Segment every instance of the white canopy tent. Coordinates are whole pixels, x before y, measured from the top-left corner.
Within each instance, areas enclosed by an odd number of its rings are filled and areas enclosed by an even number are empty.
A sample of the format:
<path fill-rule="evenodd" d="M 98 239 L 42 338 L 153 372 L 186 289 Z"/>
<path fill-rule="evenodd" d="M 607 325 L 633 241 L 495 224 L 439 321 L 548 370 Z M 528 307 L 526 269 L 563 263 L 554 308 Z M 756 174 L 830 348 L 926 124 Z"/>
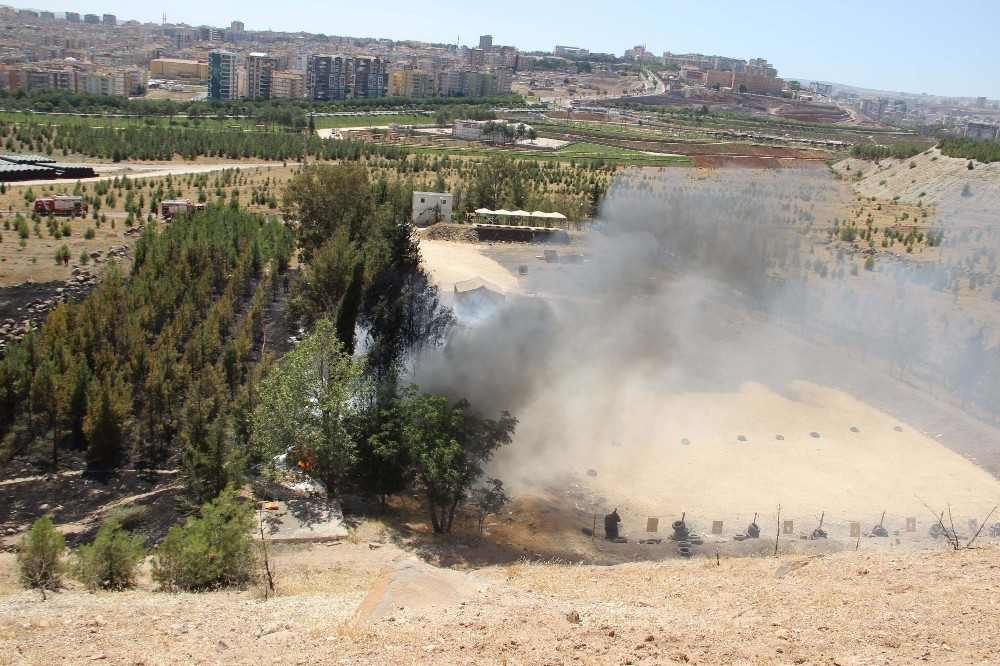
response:
<path fill-rule="evenodd" d="M 530 212 L 522 210 L 510 211 L 505 209 L 493 210 L 485 208 L 481 208 L 474 211 L 477 215 L 492 218 L 498 217 L 507 218 L 526 218 L 530 220 L 567 220 L 566 216 L 557 212 L 550 212 L 536 211 Z"/>

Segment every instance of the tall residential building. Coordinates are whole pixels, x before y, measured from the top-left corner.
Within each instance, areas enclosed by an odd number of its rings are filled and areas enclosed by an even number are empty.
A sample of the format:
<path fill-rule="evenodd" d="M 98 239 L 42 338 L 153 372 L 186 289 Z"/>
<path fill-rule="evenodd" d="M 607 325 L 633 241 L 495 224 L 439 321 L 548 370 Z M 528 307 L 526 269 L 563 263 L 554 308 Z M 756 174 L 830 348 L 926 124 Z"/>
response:
<path fill-rule="evenodd" d="M 231 22 L 230 31 L 237 33 L 243 33 L 245 30 L 245 24 L 241 21 L 235 21 L 235 20 Z"/>
<path fill-rule="evenodd" d="M 299 72 L 278 71 L 272 73 L 271 88 L 271 99 L 297 99 L 305 96 L 305 85 L 303 75 Z"/>
<path fill-rule="evenodd" d="M 278 66 L 278 58 L 270 56 L 267 53 L 249 53 L 246 60 L 246 99 L 251 100 L 268 100 L 272 98 L 272 83 L 273 75 Z"/>
<path fill-rule="evenodd" d="M 81 19 L 80 14 L 75 12 L 65 12 L 65 20 L 71 23 L 80 23 Z"/>
<path fill-rule="evenodd" d="M 235 53 L 222 50 L 214 50 L 208 52 L 208 98 L 214 100 L 231 100 L 238 98 L 238 78 L 237 57 Z"/>
<path fill-rule="evenodd" d="M 102 24 L 105 26 L 113 27 L 117 26 L 117 19 L 115 15 L 109 14 L 104 14 L 102 17 Z"/>
<path fill-rule="evenodd" d="M 479 47 L 483 52 L 488 54 L 492 51 L 493 39 L 491 35 L 481 35 L 479 41 Z"/>
<path fill-rule="evenodd" d="M 371 98 L 386 97 L 388 90 L 388 61 L 384 58 L 369 56 L 339 55 L 311 55 L 307 57 L 306 72 L 308 98 L 318 101 L 358 98 Z"/>

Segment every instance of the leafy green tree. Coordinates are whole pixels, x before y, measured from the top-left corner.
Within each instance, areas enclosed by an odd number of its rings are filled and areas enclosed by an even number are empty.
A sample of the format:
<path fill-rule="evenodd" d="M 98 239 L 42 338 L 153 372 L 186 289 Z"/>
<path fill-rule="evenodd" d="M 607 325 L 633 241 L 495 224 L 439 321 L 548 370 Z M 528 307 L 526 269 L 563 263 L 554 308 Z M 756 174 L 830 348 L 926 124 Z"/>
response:
<path fill-rule="evenodd" d="M 253 579 L 255 568 L 255 555 L 252 534 L 254 519 L 252 507 L 240 499 L 230 487 L 213 500 L 202 507 L 200 517 L 189 517 L 184 525 L 172 526 L 158 548 L 152 564 L 152 577 L 163 589 L 171 591 L 193 591 L 245 585 Z"/>
<path fill-rule="evenodd" d="M 30 530 L 22 537 L 17 557 L 19 569 L 19 580 L 24 587 L 40 590 L 44 600 L 46 591 L 52 591 L 60 589 L 64 570 L 65 537 L 55 529 L 51 518 L 47 515 L 36 520 Z"/>
<path fill-rule="evenodd" d="M 253 411 L 253 444 L 267 460 L 279 454 L 287 455 L 288 462 L 298 465 L 311 476 L 323 482 L 329 494 L 337 495 L 340 484 L 353 459 L 354 449 L 349 423 L 358 408 L 353 400 L 360 375 L 359 369 L 344 352 L 336 336 L 334 325 L 327 318 L 317 322 L 314 331 L 303 339 L 264 379 L 258 387 L 258 402 Z"/>
<path fill-rule="evenodd" d="M 473 500 L 478 522 L 478 529 L 482 533 L 485 520 L 490 516 L 499 514 L 510 500 L 504 490 L 502 481 L 495 478 L 488 478 L 482 486 L 472 491 Z"/>
<path fill-rule="evenodd" d="M 498 420 L 482 419 L 472 414 L 469 403 L 463 400 L 450 407 L 447 397 L 417 394 L 411 387 L 398 402 L 404 416 L 403 438 L 413 461 L 415 477 L 425 496 L 432 527 L 436 533 L 450 532 L 457 506 L 466 500 L 469 491 L 482 476 L 484 468 L 498 449 L 511 443 L 517 420 L 507 412 L 503 412 Z"/>
<path fill-rule="evenodd" d="M 296 232 L 303 261 L 309 262 L 314 252 L 330 238 L 345 232 L 348 241 L 354 241 L 362 231 L 365 221 L 374 210 L 367 169 L 359 165 L 317 165 L 306 168 L 289 180 L 283 195 L 283 205 L 285 218 Z"/>
<path fill-rule="evenodd" d="M 315 250 L 309 263 L 300 268 L 291 286 L 289 297 L 289 315 L 309 326 L 319 318 L 334 318 L 352 280 L 353 272 L 359 261 L 357 246 L 349 240 L 346 233 L 341 232 L 333 236 Z"/>
<path fill-rule="evenodd" d="M 354 266 L 351 278 L 344 295 L 340 302 L 337 312 L 336 321 L 336 334 L 339 341 L 346 354 L 353 355 L 355 348 L 355 330 L 362 303 L 363 292 L 366 285 L 364 265 L 363 261 L 357 261 Z"/>
<path fill-rule="evenodd" d="M 144 538 L 140 535 L 129 536 L 118 518 L 111 518 L 102 527 L 92 543 L 79 546 L 75 554 L 74 572 L 77 578 L 90 589 L 124 590 L 135 586 L 139 566 L 145 558 Z"/>
<path fill-rule="evenodd" d="M 370 405 L 354 419 L 356 452 L 350 478 L 365 492 L 373 493 L 379 500 L 381 514 L 385 514 L 388 496 L 403 492 L 413 480 L 413 469 L 409 450 L 405 444 L 402 431 L 404 415 L 398 402 L 394 402 L 396 386 L 394 378 L 388 378 L 377 387 L 371 383 L 366 384 L 374 389 L 373 394 L 367 401 Z"/>
<path fill-rule="evenodd" d="M 366 265 L 371 273 L 364 296 L 359 321 L 367 331 L 368 345 L 366 373 L 378 383 L 390 377 L 411 353 L 418 353 L 422 346 L 440 344 L 455 321 L 451 309 L 441 308 L 437 289 L 421 265 L 419 247 L 413 228 L 406 222 L 398 222 L 384 211 L 375 220 L 377 226 L 372 235 L 373 241 L 366 246 Z"/>
<path fill-rule="evenodd" d="M 492 209 L 499 209 L 509 205 L 518 209 L 524 204 L 525 190 L 517 164 L 508 155 L 499 155 L 483 161 L 475 166 L 467 206 L 470 210 L 481 207 Z"/>

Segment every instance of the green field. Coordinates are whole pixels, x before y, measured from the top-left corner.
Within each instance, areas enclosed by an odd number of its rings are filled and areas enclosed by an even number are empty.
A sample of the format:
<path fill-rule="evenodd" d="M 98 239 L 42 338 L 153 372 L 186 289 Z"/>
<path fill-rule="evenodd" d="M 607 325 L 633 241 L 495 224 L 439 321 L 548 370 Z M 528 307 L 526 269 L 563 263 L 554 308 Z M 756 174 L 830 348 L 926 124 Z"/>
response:
<path fill-rule="evenodd" d="M 601 159 L 618 163 L 624 163 L 642 165 L 691 165 L 690 159 L 684 156 L 676 155 L 662 155 L 652 154 L 636 150 L 583 142 L 576 142 L 556 151 L 555 154 L 561 158 L 584 159 Z"/>
<path fill-rule="evenodd" d="M 338 116 L 314 116 L 314 124 L 317 129 L 326 128 L 342 128 L 375 126 L 380 127 L 391 124 L 406 125 L 426 125 L 435 124 L 435 114 L 366 114 L 364 115 Z"/>

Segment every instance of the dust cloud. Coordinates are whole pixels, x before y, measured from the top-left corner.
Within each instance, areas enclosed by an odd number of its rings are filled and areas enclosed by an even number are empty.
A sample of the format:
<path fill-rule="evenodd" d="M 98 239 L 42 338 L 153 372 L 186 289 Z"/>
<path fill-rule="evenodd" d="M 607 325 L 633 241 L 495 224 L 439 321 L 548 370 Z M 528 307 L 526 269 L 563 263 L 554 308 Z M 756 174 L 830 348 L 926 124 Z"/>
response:
<path fill-rule="evenodd" d="M 822 233 L 850 204 L 850 193 L 825 168 L 703 171 L 637 170 L 620 174 L 611 185 L 582 264 L 562 266 L 537 278 L 538 297 L 513 296 L 491 315 L 465 323 L 445 348 L 422 358 L 414 375 L 422 390 L 467 399 L 486 416 L 507 410 L 520 420 L 515 444 L 498 457 L 493 474 L 536 487 L 580 479 L 644 511 L 695 504 L 722 517 L 767 509 L 783 495 L 816 514 L 835 503 L 859 513 L 874 512 L 887 503 L 912 513 L 914 491 L 947 502 L 964 482 L 968 505 L 997 497 L 996 480 L 910 428 L 890 445 L 883 439 L 909 414 L 898 408 L 899 392 L 885 370 L 940 393 L 962 391 L 968 379 L 925 367 L 935 349 L 943 368 L 963 348 L 970 326 L 940 328 L 941 298 L 926 298 L 917 288 L 931 286 L 933 271 L 883 253 L 878 272 L 862 269 L 868 243 L 833 243 Z M 910 455 L 926 456 L 926 475 L 901 474 Z M 928 418 L 932 397 L 920 394 L 912 402 L 913 412 Z M 765 476 L 758 467 L 765 460 L 773 467 Z"/>

